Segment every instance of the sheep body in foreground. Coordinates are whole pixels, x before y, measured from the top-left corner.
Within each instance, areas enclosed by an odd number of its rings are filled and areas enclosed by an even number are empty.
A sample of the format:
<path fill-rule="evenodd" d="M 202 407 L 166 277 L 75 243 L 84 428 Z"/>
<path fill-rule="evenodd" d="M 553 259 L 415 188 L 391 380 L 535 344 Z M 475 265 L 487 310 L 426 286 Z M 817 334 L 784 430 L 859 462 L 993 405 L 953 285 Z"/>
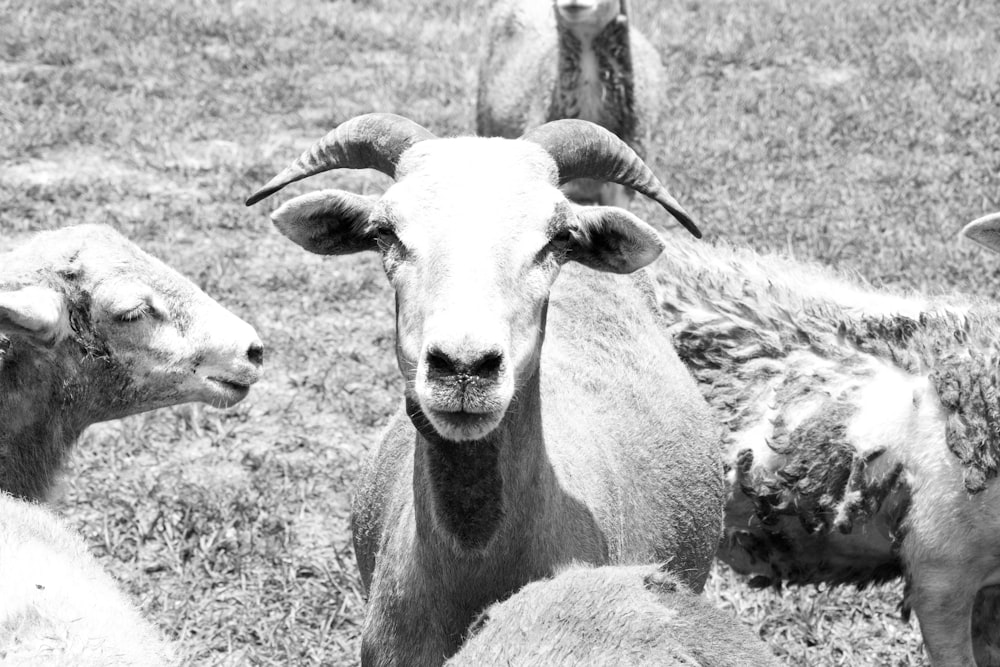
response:
<path fill-rule="evenodd" d="M 0 256 L 0 489 L 23 498 L 42 500 L 49 494 L 69 451 L 87 425 L 194 400 L 227 407 L 243 399 L 259 375 L 264 351 L 254 329 L 203 293 L 195 285 L 104 225 L 81 225 L 36 234 L 24 244 Z"/>
<path fill-rule="evenodd" d="M 660 253 L 664 241 L 650 226 L 621 208 L 571 206 L 557 187 L 565 172 L 620 182 L 648 194 L 681 219 L 687 217 L 634 152 L 612 134 L 589 122 L 562 120 L 534 129 L 518 140 L 468 137 L 438 139 L 410 120 L 375 113 L 344 122 L 249 200 L 251 204 L 293 181 L 335 167 L 376 167 L 397 181 L 378 199 L 332 190 L 309 193 L 288 201 L 271 216 L 281 232 L 313 253 L 333 254 L 377 250 L 396 295 L 397 360 L 405 382 L 403 403 L 361 470 L 351 506 L 355 554 L 368 597 L 362 644 L 364 665 L 437 665 L 457 650 L 467 626 L 483 608 L 574 560 L 597 564 L 670 561 L 681 579 L 695 590 L 703 587 L 720 532 L 723 487 L 718 428 L 687 371 L 676 357 L 657 311 L 648 275 L 638 270 Z"/>
<path fill-rule="evenodd" d="M 781 663 L 770 653 L 765 643 L 727 613 L 712 606 L 703 596 L 692 594 L 674 574 L 656 566 L 571 566 L 559 572 L 553 579 L 530 583 L 508 599 L 490 606 L 476 622 L 460 651 L 445 664 L 450 666 L 505 665 L 519 666 L 594 665 L 747 667 L 777 666 Z"/>
<path fill-rule="evenodd" d="M 638 30 L 630 26 L 624 0 L 597 0 L 588 3 L 575 0 L 507 0 L 497 3 L 488 16 L 486 47 L 480 67 L 477 101 L 477 133 L 483 136 L 519 137 L 529 129 L 559 118 L 576 118 L 597 123 L 623 139 L 640 157 L 645 159 L 659 115 L 666 75 L 658 52 Z M 620 185 L 589 179 L 570 182 L 565 189 L 569 198 L 580 202 L 621 205 L 627 202 L 627 191 Z"/>
<path fill-rule="evenodd" d="M 975 603 L 979 591 L 1000 581 L 1000 485 L 996 481 L 1000 452 L 997 364 L 1000 359 L 1000 307 L 974 298 L 896 295 L 803 263 L 726 248 L 691 244 L 682 239 L 669 247 L 656 266 L 659 300 L 672 324 L 675 346 L 728 430 L 725 440 L 730 490 L 720 557 L 740 572 L 756 575 L 755 583 L 851 583 L 861 586 L 903 575 L 908 583 L 903 607 L 917 612 L 928 653 L 936 665 L 974 665 L 971 620 L 976 603 L 976 652 L 984 662 L 990 651 L 991 594 Z M 984 239 L 979 241 L 997 246 L 995 234 Z"/>
<path fill-rule="evenodd" d="M 88 552 L 83 540 L 47 509 L 0 492 L 0 664 L 11 667 L 35 667 L 39 665 L 54 667 L 142 667 L 175 664 L 173 649 L 155 628 L 143 619 L 133 605 L 118 589 L 114 581 Z"/>

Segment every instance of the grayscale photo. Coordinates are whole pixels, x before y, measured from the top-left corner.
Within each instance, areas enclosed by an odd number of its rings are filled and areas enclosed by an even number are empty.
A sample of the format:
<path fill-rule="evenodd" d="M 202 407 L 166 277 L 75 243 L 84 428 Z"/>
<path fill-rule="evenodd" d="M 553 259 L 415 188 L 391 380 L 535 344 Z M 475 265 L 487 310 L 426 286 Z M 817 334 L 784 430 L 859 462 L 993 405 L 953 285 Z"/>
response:
<path fill-rule="evenodd" d="M 1000 667 L 1000 8 L 988 0 L 170 0 L 0 0 L 0 667 L 647 667 Z"/>

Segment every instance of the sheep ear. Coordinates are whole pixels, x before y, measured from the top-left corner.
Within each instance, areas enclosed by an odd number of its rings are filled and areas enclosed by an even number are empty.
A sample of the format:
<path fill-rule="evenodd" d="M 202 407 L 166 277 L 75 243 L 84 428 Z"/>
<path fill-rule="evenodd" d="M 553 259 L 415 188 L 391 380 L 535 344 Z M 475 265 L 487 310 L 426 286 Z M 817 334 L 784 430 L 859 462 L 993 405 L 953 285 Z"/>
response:
<path fill-rule="evenodd" d="M 994 252 L 1000 252 L 1000 212 L 996 212 L 979 218 L 969 223 L 962 230 L 960 234 Z"/>
<path fill-rule="evenodd" d="M 376 250 L 377 246 L 369 221 L 376 197 L 366 197 L 339 190 L 322 190 L 295 197 L 285 203 L 271 215 L 272 221 L 282 234 L 308 251 L 317 254 L 326 255 L 349 254 L 365 250 Z"/>
<path fill-rule="evenodd" d="M 614 207 L 595 206 L 591 207 L 577 207 L 576 214 L 577 228 L 571 231 L 568 259 L 578 262 L 596 270 L 615 273 L 631 273 L 653 262 L 665 248 L 665 242 L 654 228 L 626 210 Z"/>
<path fill-rule="evenodd" d="M 54 344 L 69 334 L 68 310 L 63 296 L 51 288 L 39 286 L 29 286 L 13 291 L 0 291 L 0 333 L 12 335 L 26 335 L 42 343 L 49 345 Z"/>

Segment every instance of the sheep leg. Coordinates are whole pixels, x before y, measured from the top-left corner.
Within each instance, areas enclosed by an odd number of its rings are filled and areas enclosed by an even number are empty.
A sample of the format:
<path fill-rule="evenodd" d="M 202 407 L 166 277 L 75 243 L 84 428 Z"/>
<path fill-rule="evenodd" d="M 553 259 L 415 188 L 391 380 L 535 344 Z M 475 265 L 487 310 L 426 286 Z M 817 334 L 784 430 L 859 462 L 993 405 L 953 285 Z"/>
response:
<path fill-rule="evenodd" d="M 979 580 L 970 577 L 967 570 L 953 563 L 936 565 L 927 565 L 910 568 L 915 575 L 911 583 L 910 600 L 919 620 L 926 649 L 934 666 L 938 667 L 976 667 L 972 646 L 971 617 Z"/>

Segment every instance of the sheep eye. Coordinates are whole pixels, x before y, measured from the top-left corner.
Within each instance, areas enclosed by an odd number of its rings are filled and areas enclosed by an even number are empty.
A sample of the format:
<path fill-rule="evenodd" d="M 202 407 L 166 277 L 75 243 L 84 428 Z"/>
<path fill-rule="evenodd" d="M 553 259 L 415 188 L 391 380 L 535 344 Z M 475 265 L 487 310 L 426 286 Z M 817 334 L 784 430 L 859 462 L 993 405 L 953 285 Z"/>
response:
<path fill-rule="evenodd" d="M 569 246 L 572 236 L 572 231 L 568 229 L 563 229 L 552 236 L 549 241 L 546 247 L 546 251 L 555 253 L 561 256 L 569 252 Z"/>
<path fill-rule="evenodd" d="M 376 242 L 380 250 L 384 252 L 397 245 L 400 243 L 398 238 L 392 230 L 388 228 L 378 228 L 375 234 L 376 238 Z"/>
<path fill-rule="evenodd" d="M 148 316 L 152 311 L 151 306 L 147 303 L 143 302 L 137 306 L 121 313 L 116 316 L 116 320 L 124 322 L 133 322 Z"/>
<path fill-rule="evenodd" d="M 563 229 L 555 234 L 550 240 L 551 245 L 561 246 L 566 245 L 570 240 L 572 235 L 571 230 L 567 229 Z"/>

